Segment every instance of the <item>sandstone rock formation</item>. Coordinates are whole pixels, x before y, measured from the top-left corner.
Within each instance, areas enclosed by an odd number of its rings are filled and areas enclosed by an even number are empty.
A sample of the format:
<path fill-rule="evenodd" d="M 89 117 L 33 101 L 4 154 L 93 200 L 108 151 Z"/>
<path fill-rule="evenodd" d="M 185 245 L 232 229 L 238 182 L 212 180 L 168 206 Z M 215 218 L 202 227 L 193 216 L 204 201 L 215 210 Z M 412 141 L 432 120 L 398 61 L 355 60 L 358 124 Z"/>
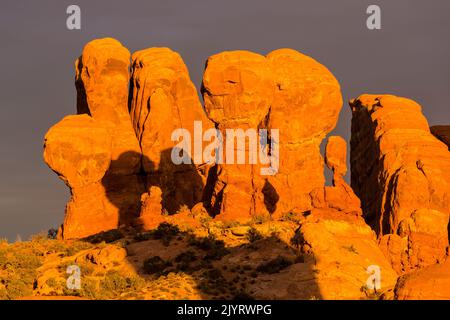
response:
<path fill-rule="evenodd" d="M 203 79 L 202 91 L 205 104 L 205 109 L 209 117 L 216 125 L 222 136 L 224 141 L 232 139 L 227 129 L 256 130 L 264 125 L 273 98 L 274 86 L 272 78 L 270 65 L 264 56 L 246 51 L 223 52 L 208 59 Z M 237 159 L 226 159 L 227 153 L 223 152 L 223 161 L 227 164 L 220 164 L 215 168 L 219 173 L 214 184 L 211 202 L 206 206 L 210 208 L 219 208 L 212 214 L 220 214 L 220 218 L 226 220 L 246 220 L 256 213 L 256 205 L 257 192 L 263 188 L 264 181 L 260 176 L 257 165 L 249 163 L 248 157 L 243 164 L 236 164 Z M 232 140 L 235 158 L 240 147 Z M 247 157 L 250 152 L 245 152 Z M 249 150 L 247 146 L 245 150 Z"/>
<path fill-rule="evenodd" d="M 324 160 L 320 151 L 320 144 L 335 127 L 342 104 L 339 83 L 325 67 L 313 59 L 291 49 L 275 50 L 266 56 L 246 51 L 223 52 L 209 57 L 202 81 L 203 107 L 180 54 L 166 48 L 148 48 L 131 54 L 117 40 L 106 38 L 89 42 L 76 62 L 77 115 L 67 116 L 49 130 L 45 137 L 44 160 L 70 188 L 71 196 L 66 208 L 66 216 L 59 234 L 64 239 L 81 238 L 127 225 L 128 240 L 135 239 L 136 231 L 150 230 L 165 222 L 178 227 L 182 239 L 170 253 L 157 239 L 149 240 L 155 247 L 134 243 L 129 248 L 156 252 L 173 259 L 191 246 L 188 241 L 197 240 L 202 244 L 198 251 L 209 245 L 191 237 L 215 236 L 228 243 L 220 265 L 248 263 L 255 270 L 269 257 L 285 253 L 292 262 L 280 272 L 261 274 L 248 287 L 260 299 L 298 298 L 351 299 L 368 298 L 368 268 L 375 266 L 381 270 L 381 288 L 376 294 L 390 292 L 397 299 L 449 298 L 450 160 L 448 126 L 429 127 L 418 104 L 408 99 L 387 95 L 363 95 L 349 103 L 353 111 L 351 149 L 351 188 L 344 180 L 347 170 L 347 146 L 343 137 L 328 137 Z M 76 262 L 96 264 L 98 268 L 109 270 L 121 264 L 136 271 L 126 260 L 127 251 L 122 248 L 109 247 L 77 255 Z M 37 282 L 37 293 L 50 293 L 46 280 L 60 273 L 55 268 L 43 271 Z M 204 150 L 214 137 L 203 137 L 207 129 L 224 142 L 223 148 L 207 149 L 217 162 L 205 158 Z M 256 159 L 250 157 L 252 131 L 268 130 L 268 139 L 255 137 Z M 325 186 L 324 164 L 333 171 L 332 186 Z M 246 146 L 235 142 L 237 130 L 248 138 Z M 236 163 L 241 150 L 245 156 L 244 163 Z M 268 175 L 260 171 L 270 166 L 275 169 Z M 261 153 L 271 156 L 269 162 L 262 162 Z M 183 159 L 182 163 L 174 163 L 174 158 Z M 228 255 L 229 248 L 236 248 L 233 254 Z"/>
<path fill-rule="evenodd" d="M 152 48 L 135 52 L 132 57 L 132 75 L 130 89 L 130 113 L 134 129 L 139 141 L 143 156 L 143 169 L 147 177 L 147 190 L 150 195 L 144 197 L 141 215 L 146 221 L 146 225 L 157 223 L 161 210 L 169 214 L 175 214 L 184 206 L 191 208 L 196 204 L 202 201 L 204 187 L 209 166 L 202 162 L 202 151 L 194 143 L 194 139 L 198 139 L 194 134 L 194 122 L 197 121 L 202 131 L 212 128 L 212 124 L 207 118 L 198 97 L 196 89 L 189 77 L 188 70 L 179 54 L 167 48 Z M 182 150 L 177 145 L 179 141 L 173 141 L 172 133 L 178 129 L 188 130 L 190 142 L 187 137 L 179 140 L 187 143 L 186 148 Z M 176 152 L 186 156 L 190 163 L 174 164 L 171 158 L 172 152 Z M 162 208 L 159 212 L 153 211 L 156 207 Z M 200 141 L 202 141 L 202 132 L 200 132 Z"/>
<path fill-rule="evenodd" d="M 219 166 L 212 207 L 219 207 L 220 219 L 243 220 L 255 215 L 271 214 L 276 218 L 289 211 L 302 212 L 313 208 L 313 194 L 322 192 L 324 185 L 323 160 L 319 149 L 321 141 L 335 126 L 342 103 L 339 84 L 328 70 L 313 59 L 293 50 L 280 48 L 264 57 L 254 53 L 244 51 L 226 52 L 212 56 L 208 60 L 203 80 L 203 94 L 207 115 L 214 122 L 226 141 L 227 129 L 258 129 L 279 130 L 279 165 L 274 176 L 265 176 L 260 173 L 261 164 L 232 164 L 225 159 L 226 164 Z M 314 112 L 314 118 L 309 117 Z"/>
<path fill-rule="evenodd" d="M 351 147 L 352 188 L 361 200 L 365 219 L 378 234 L 381 246 L 398 272 L 403 272 L 435 263 L 443 259 L 448 242 L 448 228 L 450 208 L 450 153 L 445 145 L 431 134 L 426 120 L 421 112 L 421 107 L 412 100 L 389 95 L 364 95 L 350 102 L 353 113 Z"/>
<path fill-rule="evenodd" d="M 335 127 L 342 105 L 342 98 L 339 83 L 327 68 L 313 59 L 294 50 L 288 49 L 280 49 L 270 53 L 267 57 L 271 64 L 275 86 L 274 99 L 270 109 L 269 122 L 269 127 L 280 130 L 279 144 L 280 154 L 279 172 L 268 180 L 281 196 L 277 204 L 276 216 L 286 212 L 302 212 L 314 208 L 314 195 L 322 192 L 325 182 L 324 173 L 324 162 L 320 152 L 320 144 L 327 134 Z"/>
<path fill-rule="evenodd" d="M 374 291 L 367 288 L 367 282 L 370 276 L 370 266 L 375 266 L 380 269 L 381 283 L 377 290 L 382 292 L 394 287 L 397 279 L 397 275 L 384 255 L 377 245 L 376 235 L 361 217 L 327 209 L 314 209 L 312 213 L 301 226 L 299 230 L 301 242 L 301 250 L 315 258 L 314 270 L 317 270 L 315 280 L 321 291 L 322 299 L 351 299 L 366 298 L 366 293 Z"/>
<path fill-rule="evenodd" d="M 333 177 L 332 186 L 325 186 L 325 195 L 324 199 L 328 207 L 343 211 L 357 215 L 362 215 L 360 200 L 354 193 L 350 186 L 345 182 L 344 177 L 347 172 L 347 145 L 344 139 L 338 136 L 332 136 L 328 138 L 325 153 L 325 160 L 327 167 L 333 171 Z"/>
<path fill-rule="evenodd" d="M 257 299 L 366 299 L 375 293 L 380 294 L 393 289 L 396 283 L 397 275 L 386 258 L 377 246 L 376 235 L 361 217 L 332 209 L 313 209 L 309 215 L 300 219 L 297 225 L 287 222 L 273 221 L 253 226 L 261 234 L 267 236 L 276 229 L 280 241 L 276 241 L 273 236 L 253 243 L 257 250 L 241 249 L 225 257 L 222 261 L 225 265 L 235 265 L 238 261 L 245 266 L 257 266 L 265 261 L 273 259 L 280 255 L 288 259 L 297 259 L 294 263 L 277 273 L 273 272 L 258 276 L 257 281 L 252 283 L 248 288 Z M 370 289 L 367 284 L 371 274 L 373 266 L 378 266 L 380 273 L 381 283 L 377 284 L 376 291 Z M 297 257 L 283 246 L 284 243 L 289 243 L 296 248 Z"/>
<path fill-rule="evenodd" d="M 113 174 L 131 175 L 140 171 L 140 148 L 132 127 L 128 110 L 128 91 L 130 60 L 130 52 L 115 39 L 106 38 L 91 41 L 85 47 L 82 54 L 75 63 L 76 68 L 77 114 L 88 114 L 108 129 L 113 140 L 112 157 L 112 164 L 109 172 Z"/>
<path fill-rule="evenodd" d="M 289 212 L 304 212 L 324 203 L 323 159 L 319 150 L 320 142 L 335 125 L 342 102 L 338 82 L 327 69 L 311 58 L 289 49 L 276 50 L 266 57 L 246 51 L 226 52 L 209 57 L 204 75 L 202 91 L 205 103 L 205 111 L 200 103 L 186 67 L 178 54 L 167 48 L 150 48 L 133 53 L 131 81 L 128 90 L 130 54 L 117 40 L 108 38 L 92 41 L 84 48 L 82 56 L 76 61 L 77 111 L 95 120 L 95 124 L 106 131 L 111 140 L 109 168 L 102 174 L 98 192 L 104 194 L 110 203 L 105 214 L 116 217 L 98 229 L 102 232 L 106 226 L 117 227 L 122 224 L 129 225 L 140 215 L 138 223 L 153 227 L 162 220 L 161 214 L 173 214 L 201 203 L 211 215 L 223 220 L 250 220 L 253 216 L 272 214 L 275 219 Z M 265 151 L 270 155 L 273 141 L 280 151 L 278 171 L 272 176 L 262 175 L 260 169 L 271 164 L 245 160 L 245 164 L 232 164 L 225 152 L 215 154 L 216 160 L 221 156 L 224 163 L 213 164 L 204 162 L 202 150 L 208 140 L 196 146 L 193 140 L 202 140 L 202 132 L 215 127 L 226 142 L 228 129 L 242 129 L 245 135 L 247 129 L 279 129 L 279 139 L 269 135 Z M 64 237 L 81 237 L 90 233 L 70 231 L 71 224 L 66 221 L 63 229 Z M 174 164 L 172 158 L 173 153 L 186 157 L 188 163 Z M 249 147 L 236 144 L 232 147 L 235 155 L 244 148 L 245 156 L 249 156 Z M 176 129 L 186 130 L 191 138 L 172 136 Z M 77 210 L 76 222 L 83 225 L 83 210 Z M 59 160 L 64 162 L 67 155 L 61 155 Z M 337 184 L 342 185 L 342 179 L 336 178 Z M 314 119 L 308 118 L 310 113 L 315 113 Z M 200 125 L 200 132 L 196 132 L 195 127 Z M 84 147 L 95 149 L 95 144 Z"/>
<path fill-rule="evenodd" d="M 430 127 L 430 129 L 431 133 L 448 146 L 450 151 L 450 126 L 446 126 L 438 125 L 436 126 L 434 126 Z"/>
<path fill-rule="evenodd" d="M 436 264 L 411 273 L 403 276 L 399 279 L 395 289 L 395 298 L 401 300 L 450 300 L 450 260 L 448 257 L 447 260 L 441 264 Z"/>
<path fill-rule="evenodd" d="M 143 191 L 143 184 L 139 176 L 141 161 L 140 148 L 132 127 L 128 111 L 129 52 L 117 40 L 106 38 L 92 41 L 86 45 L 81 56 L 76 62 L 77 112 L 86 115 L 66 119 L 49 131 L 46 137 L 44 157 L 48 165 L 58 172 L 71 189 L 72 197 L 66 209 L 66 215 L 61 234 L 64 238 L 78 238 L 118 227 L 122 224 L 130 224 L 138 214 L 140 195 Z M 83 189 L 71 178 L 70 165 L 78 169 L 79 179 L 84 179 Z M 96 167 L 91 168 L 90 163 L 101 162 L 109 166 L 92 174 Z M 78 162 L 77 154 L 85 158 L 84 162 Z M 96 154 L 101 151 L 101 158 Z M 110 158 L 105 160 L 106 153 Z"/>
<path fill-rule="evenodd" d="M 44 149 L 44 158 L 46 162 L 70 188 L 71 196 L 66 208 L 66 215 L 62 229 L 64 238 L 77 238 L 97 233 L 104 230 L 117 228 L 119 217 L 114 206 L 107 199 L 104 188 L 101 182 L 111 163 L 111 139 L 107 129 L 99 125 L 97 121 L 87 115 L 78 115 L 74 116 L 68 116 L 51 128 L 45 136 Z"/>

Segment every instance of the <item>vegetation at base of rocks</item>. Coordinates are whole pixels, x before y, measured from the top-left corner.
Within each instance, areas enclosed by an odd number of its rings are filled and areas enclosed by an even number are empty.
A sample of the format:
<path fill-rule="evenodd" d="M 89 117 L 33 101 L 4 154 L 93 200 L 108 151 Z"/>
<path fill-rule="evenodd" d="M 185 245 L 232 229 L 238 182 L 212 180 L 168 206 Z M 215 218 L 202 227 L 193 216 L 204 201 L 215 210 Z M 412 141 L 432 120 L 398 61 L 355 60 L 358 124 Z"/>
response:
<path fill-rule="evenodd" d="M 122 275 L 118 272 L 114 271 L 111 271 L 106 274 L 105 278 L 100 281 L 100 289 L 99 293 L 104 297 L 102 298 L 111 299 L 116 298 L 123 295 L 127 293 L 132 294 L 137 292 L 142 289 L 145 285 L 145 280 L 137 275 L 130 275 L 126 276 Z"/>
<path fill-rule="evenodd" d="M 32 236 L 30 241 L 24 242 L 17 242 L 10 244 L 6 241 L 0 242 L 0 299 L 14 299 L 20 297 L 32 295 L 37 274 L 37 269 L 42 266 L 47 256 L 54 254 L 62 258 L 73 255 L 80 251 L 91 248 L 91 244 L 81 241 L 64 242 L 48 238 L 46 234 L 43 233 Z"/>
<path fill-rule="evenodd" d="M 145 241 L 153 239 L 156 240 L 161 240 L 165 246 L 169 246 L 171 242 L 175 237 L 181 233 L 180 229 L 176 226 L 166 222 L 162 222 L 156 229 L 149 231 L 139 233 L 134 237 L 135 241 Z"/>
<path fill-rule="evenodd" d="M 230 252 L 225 246 L 225 242 L 221 240 L 217 240 L 212 234 L 207 237 L 199 238 L 199 239 L 192 237 L 189 240 L 189 245 L 196 247 L 206 252 L 204 259 L 207 260 L 219 260 Z"/>
<path fill-rule="evenodd" d="M 253 216 L 249 224 L 250 225 L 254 225 L 263 224 L 272 220 L 270 215 L 268 214 L 258 214 Z"/>
<path fill-rule="evenodd" d="M 241 224 L 237 221 L 225 221 L 223 222 L 219 225 L 221 229 L 228 229 L 240 226 Z"/>
<path fill-rule="evenodd" d="M 368 300 L 380 300 L 383 294 L 381 291 L 377 291 L 369 288 L 367 285 L 363 285 L 360 289 L 361 292 L 363 292 Z"/>
<path fill-rule="evenodd" d="M 220 270 L 214 269 L 215 268 L 203 271 L 198 285 L 198 289 L 205 294 L 217 297 L 226 294 L 233 289 L 232 284 L 227 281 L 222 274 Z"/>
<path fill-rule="evenodd" d="M 102 242 L 109 243 L 122 239 L 124 236 L 120 230 L 114 229 L 106 231 L 87 237 L 83 239 L 85 241 L 93 244 L 97 244 Z"/>
<path fill-rule="evenodd" d="M 301 220 L 298 214 L 294 212 L 287 212 L 283 214 L 281 218 L 281 221 L 289 221 L 297 223 Z"/>
<path fill-rule="evenodd" d="M 247 235 L 247 240 L 251 243 L 252 243 L 259 240 L 263 239 L 263 237 L 260 232 L 256 229 L 252 227 L 248 230 L 246 237 Z"/>
<path fill-rule="evenodd" d="M 178 262 L 177 269 L 180 271 L 185 272 L 191 270 L 191 263 L 192 263 L 198 260 L 198 258 L 194 251 L 190 250 L 183 252 L 177 256 L 176 256 L 174 260 L 177 264 Z"/>
<path fill-rule="evenodd" d="M 162 274 L 165 269 L 173 265 L 172 264 L 172 263 L 168 261 L 163 260 L 161 257 L 157 256 L 153 256 L 145 260 L 143 264 L 143 269 L 145 273 L 150 274 L 155 274 L 159 275 Z"/>
<path fill-rule="evenodd" d="M 291 245 L 299 249 L 304 243 L 305 245 L 305 240 L 303 235 L 300 230 L 301 229 L 297 229 L 294 235 L 291 239 L 290 241 Z"/>
<path fill-rule="evenodd" d="M 276 273 L 288 267 L 294 263 L 293 261 L 287 258 L 282 256 L 278 256 L 278 257 L 267 262 L 263 263 L 258 266 L 256 270 L 259 272 L 263 273 L 272 274 Z"/>

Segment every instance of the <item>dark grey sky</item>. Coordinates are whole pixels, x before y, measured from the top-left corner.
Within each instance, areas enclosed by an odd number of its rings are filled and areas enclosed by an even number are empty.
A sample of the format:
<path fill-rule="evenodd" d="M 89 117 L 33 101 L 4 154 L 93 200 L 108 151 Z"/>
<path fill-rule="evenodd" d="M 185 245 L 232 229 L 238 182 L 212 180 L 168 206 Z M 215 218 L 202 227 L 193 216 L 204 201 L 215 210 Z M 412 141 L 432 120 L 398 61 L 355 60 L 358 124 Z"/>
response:
<path fill-rule="evenodd" d="M 67 188 L 45 164 L 42 159 L 42 143 L 45 132 L 65 115 L 75 112 L 75 96 L 73 61 L 80 54 L 85 43 L 95 38 L 109 36 L 117 38 L 132 51 L 154 46 L 168 46 L 182 54 L 196 85 L 200 84 L 205 60 L 212 54 L 225 50 L 246 49 L 264 54 L 281 47 L 293 48 L 311 56 L 327 66 L 339 80 L 345 101 L 364 93 L 390 93 L 413 98 L 421 104 L 430 124 L 450 124 L 450 1 L 388 0 L 384 1 L 348 0 L 288 0 L 163 0 L 122 1 L 2 0 L 0 6 L 1 71 L 0 76 L 1 107 L 0 114 L 1 171 L 0 186 L 0 236 L 13 240 L 19 233 L 24 239 L 31 234 L 57 226 L 62 222 L 65 204 L 69 195 Z M 379 4 L 382 10 L 382 30 L 372 32 L 366 28 L 366 9 L 369 4 Z M 66 7 L 71 4 L 80 5 L 82 12 L 82 28 L 79 32 L 66 30 Z M 335 133 L 349 139 L 350 127 L 350 112 L 345 104 Z"/>

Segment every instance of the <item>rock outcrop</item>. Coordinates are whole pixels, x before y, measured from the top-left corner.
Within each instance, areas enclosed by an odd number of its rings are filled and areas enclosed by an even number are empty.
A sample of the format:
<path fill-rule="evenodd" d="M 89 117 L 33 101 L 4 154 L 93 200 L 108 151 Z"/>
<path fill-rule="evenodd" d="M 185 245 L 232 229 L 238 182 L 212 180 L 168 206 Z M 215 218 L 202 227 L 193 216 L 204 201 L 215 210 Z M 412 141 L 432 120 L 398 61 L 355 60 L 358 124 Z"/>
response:
<path fill-rule="evenodd" d="M 342 101 L 338 82 L 328 70 L 313 59 L 293 50 L 279 49 L 265 56 L 245 51 L 224 52 L 208 58 L 203 80 L 202 89 L 205 106 L 203 110 L 182 58 L 175 52 L 167 48 L 152 48 L 139 51 L 132 55 L 132 71 L 130 80 L 130 53 L 117 40 L 107 38 L 89 42 L 76 62 L 77 111 L 89 118 L 73 118 L 70 123 L 81 122 L 76 125 L 81 131 L 85 121 L 103 131 L 111 141 L 109 167 L 98 174 L 97 180 L 88 181 L 98 188 L 99 210 L 108 216 L 108 222 L 76 231 L 71 230 L 75 224 L 84 225 L 83 216 L 93 216 L 95 211 L 84 213 L 84 205 L 72 198 L 62 232 L 63 238 L 88 236 L 94 232 L 136 223 L 149 228 L 164 220 L 163 216 L 176 214 L 202 204 L 210 215 L 220 220 L 247 221 L 256 216 L 269 215 L 276 219 L 290 212 L 300 213 L 326 205 L 326 197 L 331 207 L 341 210 L 357 211 L 357 203 L 352 210 L 347 202 L 357 202 L 343 179 L 345 168 L 332 166 L 336 171 L 334 188 L 324 189 L 323 159 L 320 153 L 320 143 L 336 124 Z M 66 181 L 73 192 L 77 188 L 55 162 L 70 160 L 70 155 L 55 151 L 57 138 L 48 133 L 45 154 L 56 153 L 60 157 L 47 162 Z M 263 137 L 255 137 L 257 155 L 251 161 L 250 142 L 244 146 L 233 140 L 240 129 L 245 136 L 251 130 L 260 134 L 263 129 L 268 132 L 266 142 L 259 142 Z M 203 150 L 213 137 L 204 137 L 203 133 L 213 128 L 216 140 L 223 139 L 223 147 L 210 150 L 217 161 L 204 160 Z M 93 137 L 74 147 L 88 155 L 97 145 Z M 227 159 L 228 138 L 230 138 L 234 160 Z M 262 174 L 264 166 L 274 169 L 270 174 Z M 243 163 L 236 163 L 242 150 L 244 155 Z M 182 163 L 174 163 L 174 155 L 182 159 Z M 347 197 L 339 203 L 341 194 Z M 177 130 L 181 130 L 181 134 L 173 136 Z"/>
<path fill-rule="evenodd" d="M 225 164 L 219 166 L 211 207 L 219 208 L 216 213 L 220 219 L 237 220 L 244 220 L 256 215 L 271 215 L 277 218 L 288 212 L 302 212 L 314 208 L 313 199 L 316 193 L 323 193 L 324 182 L 323 159 L 320 153 L 320 143 L 335 126 L 342 103 L 339 85 L 333 75 L 317 61 L 294 50 L 282 49 L 271 52 L 266 57 L 253 53 L 244 51 L 226 52 L 209 57 L 203 80 L 203 94 L 207 115 L 216 125 L 226 142 L 228 129 L 254 130 L 265 129 L 269 131 L 270 147 L 275 143 L 279 151 L 276 159 L 277 163 L 270 163 L 271 167 L 276 169 L 273 175 L 263 175 L 260 170 L 263 164 L 233 164 L 225 157 Z M 270 136 L 273 130 L 278 130 L 279 135 L 275 142 L 275 136 Z M 235 153 L 239 152 L 239 146 L 234 146 Z M 314 113 L 314 117 L 308 116 Z"/>
<path fill-rule="evenodd" d="M 261 191 L 264 185 L 264 180 L 260 175 L 257 163 L 249 163 L 249 144 L 240 147 L 234 138 L 234 130 L 241 130 L 245 133 L 249 130 L 255 132 L 264 126 L 273 98 L 275 88 L 269 63 L 265 57 L 255 53 L 244 51 L 234 51 L 221 53 L 210 57 L 207 62 L 203 80 L 202 91 L 207 115 L 216 125 L 221 135 L 225 145 L 222 152 L 223 163 L 219 163 L 215 169 L 218 173 L 215 179 L 210 201 L 207 206 L 213 215 L 218 215 L 221 220 L 248 220 L 257 213 L 257 207 L 263 207 L 263 203 Z M 238 163 L 237 152 L 245 152 L 246 158 L 242 163 Z M 228 154 L 226 150 L 230 147 L 233 153 Z"/>
<path fill-rule="evenodd" d="M 136 52 L 132 56 L 132 75 L 130 89 L 130 108 L 131 120 L 143 154 L 143 169 L 147 178 L 147 193 L 151 192 L 153 187 L 153 195 L 147 196 L 143 200 L 143 208 L 153 208 L 160 205 L 162 210 L 168 214 L 174 214 L 184 206 L 190 208 L 203 200 L 203 191 L 209 167 L 202 160 L 202 150 L 194 144 L 194 139 L 202 140 L 202 131 L 213 127 L 211 122 L 207 118 L 201 104 L 195 87 L 190 79 L 188 71 L 182 59 L 179 54 L 167 48 L 150 48 Z M 172 160 L 172 152 L 179 154 L 187 160 L 180 164 L 175 164 Z M 141 212 L 141 216 L 145 216 L 147 226 L 151 215 L 161 215 L 161 212 Z M 184 137 L 173 137 L 172 133 L 177 130 L 187 130 L 188 136 Z M 194 136 L 195 121 L 200 126 L 199 137 Z M 178 138 L 184 148 L 178 147 L 179 143 Z M 159 192 L 161 199 L 157 200 Z M 145 203 L 149 201 L 157 203 Z"/>
<path fill-rule="evenodd" d="M 274 99 L 270 109 L 269 125 L 270 129 L 279 129 L 279 153 L 280 160 L 278 173 L 268 179 L 270 183 L 278 193 L 280 199 L 277 204 L 276 217 L 288 212 L 303 212 L 314 208 L 315 194 L 322 194 L 325 182 L 324 173 L 324 161 L 320 152 L 321 141 L 335 128 L 342 105 L 342 98 L 339 83 L 327 68 L 312 58 L 291 49 L 280 49 L 270 53 L 267 57 L 271 64 L 275 86 Z"/>
<path fill-rule="evenodd" d="M 309 57 L 291 49 L 276 50 L 265 56 L 247 51 L 224 52 L 211 56 L 207 61 L 202 83 L 203 107 L 185 64 L 179 54 L 167 48 L 151 48 L 131 53 L 116 40 L 107 38 L 89 42 L 76 62 L 77 114 L 65 117 L 46 133 L 44 145 L 44 160 L 70 188 L 71 195 L 59 236 L 65 239 L 81 238 L 126 226 L 119 233 L 127 233 L 127 241 L 151 241 L 166 258 L 175 259 L 192 245 L 201 251 L 218 249 L 216 262 L 226 266 L 246 263 L 257 279 L 247 284 L 258 299 L 296 298 L 357 299 L 383 293 L 398 299 L 450 299 L 449 219 L 450 209 L 450 131 L 448 126 L 429 127 L 419 105 L 411 100 L 390 95 L 363 95 L 352 101 L 351 188 L 344 179 L 347 169 L 347 145 L 343 137 L 328 137 L 324 160 L 320 151 L 321 143 L 336 125 L 342 102 L 339 83 L 326 67 Z M 127 265 L 125 249 L 108 247 L 80 255 L 75 262 L 93 264 L 106 270 L 115 269 L 115 264 Z M 56 274 L 53 269 L 37 280 L 37 293 L 50 294 L 46 281 Z M 380 271 L 381 285 L 373 292 L 367 286 L 374 268 Z M 175 251 L 170 252 L 165 248 L 171 240 L 160 234 L 163 230 L 179 235 Z M 324 164 L 333 172 L 332 186 L 325 186 Z M 164 222 L 157 233 L 139 232 L 153 229 Z M 245 144 L 237 141 L 237 136 L 245 137 Z M 151 246 L 141 246 L 144 251 L 156 249 Z M 272 259 L 269 267 L 265 261 L 268 256 Z M 211 236 L 200 240 L 194 238 Z"/>
<path fill-rule="evenodd" d="M 112 141 L 107 129 L 99 125 L 97 121 L 87 115 L 76 115 L 66 117 L 51 128 L 45 136 L 44 149 L 44 158 L 46 162 L 70 188 L 71 198 L 66 207 L 66 215 L 62 229 L 64 238 L 77 238 L 86 236 L 110 229 L 118 228 L 119 216 L 117 212 L 117 208 L 108 201 L 102 179 L 110 166 Z"/>
<path fill-rule="evenodd" d="M 450 300 L 450 257 L 445 262 L 426 267 L 422 269 L 400 277 L 395 289 L 395 298 L 401 300 Z"/>
<path fill-rule="evenodd" d="M 314 259 L 315 283 L 320 288 L 321 298 L 326 299 L 358 299 L 367 298 L 367 294 L 374 293 L 373 288 L 367 286 L 374 266 L 379 270 L 380 283 L 374 285 L 377 293 L 381 293 L 393 288 L 396 283 L 397 275 L 384 255 L 377 245 L 375 232 L 363 221 L 362 217 L 331 209 L 314 209 L 305 221 L 301 223 L 298 233 L 299 244 L 302 252 Z M 301 287 L 301 282 L 297 285 Z"/>
<path fill-rule="evenodd" d="M 80 116 L 72 117 L 63 120 L 48 132 L 45 139 L 44 157 L 48 165 L 59 174 L 71 189 L 72 197 L 66 208 L 66 217 L 60 235 L 65 238 L 79 238 L 110 229 L 114 229 L 123 224 L 131 224 L 139 213 L 139 201 L 144 185 L 139 175 L 141 164 L 141 153 L 138 141 L 132 127 L 128 111 L 128 89 L 130 52 L 116 40 L 108 38 L 91 41 L 86 45 L 81 56 L 76 62 L 77 111 Z M 80 186 L 71 176 L 74 169 L 78 176 L 74 178 L 86 181 Z M 91 167 L 91 163 L 106 163 L 108 167 Z M 107 153 L 110 159 L 104 160 Z"/>
<path fill-rule="evenodd" d="M 138 173 L 140 169 L 140 150 L 138 141 L 132 127 L 128 110 L 128 91 L 130 60 L 130 52 L 115 39 L 106 38 L 91 41 L 84 47 L 82 55 L 75 62 L 76 69 L 77 109 L 77 114 L 88 114 L 107 128 L 112 138 L 112 163 L 108 173 L 126 175 Z"/>
<path fill-rule="evenodd" d="M 422 114 L 420 105 L 409 99 L 388 95 L 363 95 L 349 103 L 353 111 L 351 149 L 351 168 L 352 172 L 351 185 L 361 200 L 365 219 L 377 233 L 380 239 L 380 244 L 398 272 L 406 272 L 410 270 L 439 262 L 445 254 L 445 250 L 448 245 L 448 228 L 450 208 L 450 153 L 445 145 L 431 134 L 427 121 Z"/>

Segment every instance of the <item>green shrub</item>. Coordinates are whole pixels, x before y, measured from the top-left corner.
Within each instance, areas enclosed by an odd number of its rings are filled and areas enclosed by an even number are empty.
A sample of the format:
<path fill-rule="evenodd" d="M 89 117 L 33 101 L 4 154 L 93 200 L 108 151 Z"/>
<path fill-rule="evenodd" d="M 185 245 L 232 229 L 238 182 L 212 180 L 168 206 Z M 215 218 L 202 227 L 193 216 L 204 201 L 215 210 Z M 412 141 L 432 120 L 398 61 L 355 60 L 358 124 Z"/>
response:
<path fill-rule="evenodd" d="M 97 244 L 102 242 L 109 243 L 122 239 L 124 236 L 120 231 L 116 229 L 112 229 L 112 230 L 105 231 L 85 238 L 82 240 L 89 242 L 93 244 Z"/>
<path fill-rule="evenodd" d="M 198 248 L 202 250 L 206 251 L 206 255 L 204 258 L 207 260 L 218 260 L 229 253 L 229 250 L 225 247 L 225 243 L 221 240 L 217 240 L 212 234 L 207 237 L 201 238 L 200 239 L 192 238 L 189 240 L 189 244 Z"/>
<path fill-rule="evenodd" d="M 271 220 L 271 219 L 270 215 L 266 214 L 257 214 L 259 215 L 255 215 L 252 217 L 251 224 L 262 224 Z"/>
<path fill-rule="evenodd" d="M 150 258 L 149 258 L 144 261 L 143 268 L 145 273 L 150 274 L 161 274 L 167 267 L 171 266 L 171 263 L 164 260 L 160 257 L 158 256 L 154 256 Z"/>
<path fill-rule="evenodd" d="M 251 243 L 252 243 L 256 241 L 260 240 L 264 237 L 254 228 L 252 227 L 248 230 L 247 237 L 248 241 Z"/>
<path fill-rule="evenodd" d="M 263 263 L 258 266 L 256 270 L 263 273 L 272 274 L 276 273 L 284 269 L 293 264 L 293 261 L 282 256 L 278 256 L 278 257 L 266 263 Z"/>

